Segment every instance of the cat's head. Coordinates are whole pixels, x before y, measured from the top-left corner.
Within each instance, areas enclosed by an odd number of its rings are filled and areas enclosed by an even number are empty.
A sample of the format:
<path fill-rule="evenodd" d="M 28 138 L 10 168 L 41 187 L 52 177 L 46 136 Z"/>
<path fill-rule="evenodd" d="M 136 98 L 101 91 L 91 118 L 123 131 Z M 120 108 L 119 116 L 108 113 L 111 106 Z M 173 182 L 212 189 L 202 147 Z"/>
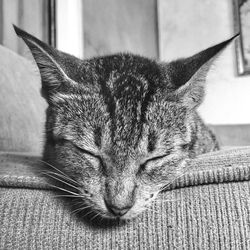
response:
<path fill-rule="evenodd" d="M 160 63 L 143 57 L 130 54 L 118 54 L 85 60 L 81 60 L 59 51 L 40 41 L 22 30 L 15 28 L 18 35 L 23 38 L 33 54 L 41 74 L 42 84 L 42 93 L 48 104 L 46 128 L 46 140 L 44 154 L 44 159 L 70 177 L 63 180 L 73 185 L 79 184 L 77 191 L 81 195 L 83 204 L 78 206 L 88 206 L 103 217 L 128 219 L 134 217 L 144 210 L 156 197 L 161 190 L 183 172 L 187 160 L 190 156 L 189 146 L 191 142 L 191 128 L 194 122 L 192 117 L 197 107 L 202 101 L 204 93 L 204 85 L 206 74 L 213 60 L 218 54 L 232 39 L 219 44 L 188 58 L 179 60 L 169 63 Z M 59 173 L 57 178 L 64 178 Z"/>

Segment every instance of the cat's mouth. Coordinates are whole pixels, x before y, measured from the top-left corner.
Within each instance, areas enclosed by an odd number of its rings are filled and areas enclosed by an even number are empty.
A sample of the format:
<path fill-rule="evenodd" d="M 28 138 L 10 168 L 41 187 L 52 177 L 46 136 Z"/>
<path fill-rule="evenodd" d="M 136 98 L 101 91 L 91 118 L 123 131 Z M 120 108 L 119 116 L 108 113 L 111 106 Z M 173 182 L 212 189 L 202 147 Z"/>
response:
<path fill-rule="evenodd" d="M 107 202 L 104 198 L 105 207 L 106 213 L 105 211 L 104 217 L 114 220 L 130 220 L 136 217 L 151 206 L 158 195 L 159 192 L 154 192 L 149 195 L 145 196 L 148 198 L 143 198 L 141 197 L 137 199 L 135 197 L 135 200 L 131 203 L 127 203 L 127 205 L 119 206 L 111 204 L 113 203 Z"/>
<path fill-rule="evenodd" d="M 144 207 L 142 208 L 138 211 L 134 208 L 133 207 L 129 209 L 121 212 L 120 210 L 119 213 L 107 212 L 103 217 L 107 218 L 108 219 L 113 220 L 128 221 L 133 219 L 137 217 L 145 210 L 147 210 L 147 207 Z"/>
<path fill-rule="evenodd" d="M 133 204 L 124 206 L 116 206 L 111 204 L 104 199 L 105 205 L 109 213 L 116 218 L 121 218 L 127 214 L 131 208 L 132 208 Z"/>
<path fill-rule="evenodd" d="M 120 221 L 125 220 L 129 220 L 135 217 L 137 215 L 132 216 L 133 213 L 132 210 L 129 209 L 128 211 L 127 209 L 123 211 L 118 210 L 120 211 L 113 213 L 115 212 L 109 212 L 104 215 L 105 218 L 112 220 L 119 220 L 117 221 L 122 220 Z"/>

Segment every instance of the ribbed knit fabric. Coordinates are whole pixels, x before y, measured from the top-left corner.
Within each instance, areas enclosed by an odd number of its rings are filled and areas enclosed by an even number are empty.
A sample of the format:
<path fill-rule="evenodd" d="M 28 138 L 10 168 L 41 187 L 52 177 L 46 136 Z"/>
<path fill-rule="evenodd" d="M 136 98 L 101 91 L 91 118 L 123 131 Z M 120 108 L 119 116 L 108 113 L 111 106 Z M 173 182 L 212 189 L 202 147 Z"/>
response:
<path fill-rule="evenodd" d="M 53 191 L 48 189 L 44 180 L 36 175 L 39 164 L 36 157 L 26 157 L 22 155 L 4 154 L 0 156 L 0 249 L 92 249 L 210 249 L 250 249 L 250 148 L 240 148 L 242 149 L 229 150 L 203 155 L 191 162 L 190 169 L 185 175 L 173 184 L 169 190 L 160 195 L 151 207 L 137 218 L 125 223 L 97 221 L 89 222 L 77 216 L 70 214 L 71 210 L 66 201 L 53 197 Z"/>

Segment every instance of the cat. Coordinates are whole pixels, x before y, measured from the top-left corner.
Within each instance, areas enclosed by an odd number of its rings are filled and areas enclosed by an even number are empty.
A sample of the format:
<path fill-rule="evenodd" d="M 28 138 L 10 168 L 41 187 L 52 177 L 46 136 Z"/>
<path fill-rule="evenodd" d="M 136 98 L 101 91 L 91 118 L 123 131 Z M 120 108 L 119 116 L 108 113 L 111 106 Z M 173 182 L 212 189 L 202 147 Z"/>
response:
<path fill-rule="evenodd" d="M 204 123 L 197 113 L 197 107 L 203 102 L 206 75 L 212 63 L 221 52 L 236 36 L 187 58 L 165 63 L 128 53 L 121 53 L 82 60 L 57 50 L 24 31 L 14 26 L 17 35 L 21 37 L 30 49 L 40 71 L 42 84 L 42 95 L 48 103 L 46 126 L 46 137 L 43 156 L 43 160 L 54 169 L 48 175 L 64 184 L 64 188 L 58 188 L 64 190 L 69 197 L 76 197 L 79 201 L 79 211 L 89 208 L 95 215 L 111 219 L 119 218 L 125 220 L 134 218 L 147 208 L 165 187 L 183 173 L 187 166 L 188 160 L 200 154 L 218 150 L 219 146 L 215 136 Z"/>

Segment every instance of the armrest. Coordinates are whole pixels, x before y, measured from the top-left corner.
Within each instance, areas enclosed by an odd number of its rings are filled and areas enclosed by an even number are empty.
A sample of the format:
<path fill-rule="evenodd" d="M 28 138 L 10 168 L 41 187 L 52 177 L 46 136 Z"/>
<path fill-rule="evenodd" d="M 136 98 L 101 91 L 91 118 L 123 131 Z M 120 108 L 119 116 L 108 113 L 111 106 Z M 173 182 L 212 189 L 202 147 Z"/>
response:
<path fill-rule="evenodd" d="M 1 153 L 0 158 L 0 209 L 1 213 L 0 220 L 0 249 L 7 249 L 137 249 L 250 249 L 249 237 L 250 233 L 249 225 L 250 207 L 250 147 L 220 151 L 203 155 L 192 161 L 189 170 L 170 187 L 168 191 L 162 193 L 149 209 L 133 220 L 122 223 L 117 221 L 109 222 L 99 219 L 90 221 L 77 215 L 71 214 L 71 207 L 69 201 L 54 197 L 54 191 L 46 184 L 46 180 L 37 175 L 41 166 L 38 157 L 21 154 Z"/>

